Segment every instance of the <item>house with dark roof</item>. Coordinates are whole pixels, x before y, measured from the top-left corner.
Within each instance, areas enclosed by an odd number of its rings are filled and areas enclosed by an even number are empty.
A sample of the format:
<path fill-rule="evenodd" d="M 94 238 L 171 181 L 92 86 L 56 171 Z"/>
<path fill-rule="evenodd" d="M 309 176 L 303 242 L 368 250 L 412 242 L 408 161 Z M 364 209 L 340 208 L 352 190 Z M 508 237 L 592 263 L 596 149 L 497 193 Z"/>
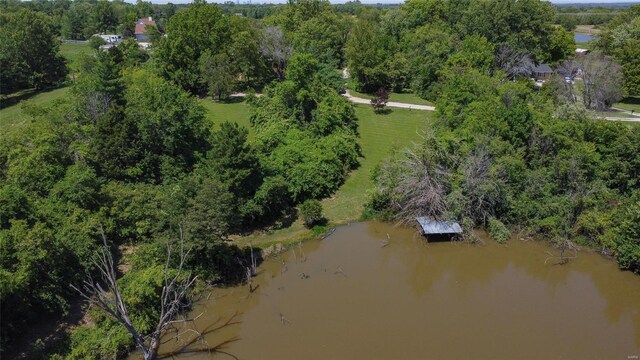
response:
<path fill-rule="evenodd" d="M 551 75 L 553 72 L 553 70 L 549 65 L 545 64 L 540 64 L 533 68 L 532 72 L 533 78 L 537 81 L 543 81 L 549 79 Z"/>
<path fill-rule="evenodd" d="M 134 32 L 134 35 L 137 41 L 148 41 L 149 39 L 147 35 L 145 33 L 148 27 L 151 26 L 158 28 L 154 20 L 153 22 L 152 16 L 147 18 L 140 18 L 140 19 L 136 21 Z"/>

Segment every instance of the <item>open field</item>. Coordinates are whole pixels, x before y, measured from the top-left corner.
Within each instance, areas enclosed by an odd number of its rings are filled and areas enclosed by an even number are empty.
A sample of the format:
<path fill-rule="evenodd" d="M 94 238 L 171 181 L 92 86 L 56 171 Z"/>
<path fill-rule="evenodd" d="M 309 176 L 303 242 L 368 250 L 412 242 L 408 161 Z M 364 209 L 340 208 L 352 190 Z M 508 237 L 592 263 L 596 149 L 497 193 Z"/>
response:
<path fill-rule="evenodd" d="M 577 33 L 587 34 L 592 35 L 597 35 L 599 34 L 603 31 L 594 25 L 577 25 L 575 30 L 573 30 Z"/>
<path fill-rule="evenodd" d="M 213 123 L 215 129 L 217 129 L 222 122 L 227 121 L 235 122 L 245 127 L 249 130 L 249 139 L 253 139 L 254 133 L 249 120 L 249 105 L 244 102 L 233 102 L 227 103 L 214 101 L 209 98 L 204 98 L 199 100 L 200 104 L 206 109 L 206 118 Z"/>
<path fill-rule="evenodd" d="M 41 91 L 37 93 L 29 93 L 21 95 L 26 98 L 26 100 L 6 107 L 3 106 L 0 110 L 0 132 L 5 133 L 10 133 L 30 121 L 30 117 L 23 112 L 22 103 L 27 102 L 34 105 L 44 105 L 48 104 L 54 100 L 59 99 L 64 97 L 68 91 L 67 87 L 54 89 Z"/>
<path fill-rule="evenodd" d="M 60 45 L 60 54 L 67 60 L 67 64 L 72 71 L 78 71 L 79 67 L 79 61 L 84 54 L 89 54 L 92 50 L 87 43 L 64 43 Z"/>
<path fill-rule="evenodd" d="M 395 148 L 401 148 L 419 139 L 420 133 L 433 118 L 434 113 L 422 111 L 412 111 L 405 109 L 394 109 L 386 115 L 376 115 L 370 106 L 362 105 L 355 105 L 356 111 L 359 121 L 360 140 L 363 156 L 360 160 L 360 167 L 351 172 L 347 180 L 333 196 L 323 200 L 323 213 L 331 224 L 340 224 L 357 220 L 360 216 L 369 192 L 373 187 L 371 176 L 371 170 Z M 275 242 L 294 242 L 314 236 L 311 232 L 303 227 L 299 220 L 289 227 L 266 233 L 256 233 L 235 240 L 242 245 L 250 243 L 262 247 Z M 245 110 L 238 104 L 216 104 L 211 109 L 216 109 L 222 113 L 231 113 L 238 111 L 238 116 L 231 116 L 242 124 L 248 123 L 240 114 Z M 218 116 L 211 114 L 210 119 Z"/>

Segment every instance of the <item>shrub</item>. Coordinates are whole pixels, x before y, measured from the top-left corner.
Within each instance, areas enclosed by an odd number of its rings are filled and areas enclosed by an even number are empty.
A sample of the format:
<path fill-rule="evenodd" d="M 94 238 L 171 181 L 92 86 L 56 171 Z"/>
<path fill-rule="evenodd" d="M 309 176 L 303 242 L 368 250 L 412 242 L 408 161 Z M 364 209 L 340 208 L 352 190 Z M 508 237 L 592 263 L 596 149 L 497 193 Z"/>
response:
<path fill-rule="evenodd" d="M 505 243 L 509 239 L 510 235 L 509 231 L 505 225 L 499 220 L 494 218 L 490 218 L 488 222 L 488 230 L 490 235 L 493 239 L 499 243 Z"/>
<path fill-rule="evenodd" d="M 302 219 L 304 223 L 307 228 L 312 228 L 313 225 L 319 222 L 323 219 L 322 214 L 322 206 L 319 201 L 314 199 L 310 199 L 305 201 L 300 208 L 300 212 Z"/>
<path fill-rule="evenodd" d="M 101 45 L 106 45 L 107 43 L 102 37 L 98 36 L 92 36 L 89 40 L 89 46 L 92 48 L 97 50 Z"/>

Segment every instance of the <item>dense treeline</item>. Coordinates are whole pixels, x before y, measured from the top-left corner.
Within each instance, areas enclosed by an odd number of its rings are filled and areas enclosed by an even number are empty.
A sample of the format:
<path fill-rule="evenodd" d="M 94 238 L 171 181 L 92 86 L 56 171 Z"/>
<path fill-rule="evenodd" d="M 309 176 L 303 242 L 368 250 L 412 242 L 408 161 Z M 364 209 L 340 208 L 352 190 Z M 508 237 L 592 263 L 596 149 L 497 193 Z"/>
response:
<path fill-rule="evenodd" d="M 601 25 L 606 24 L 626 10 L 629 5 L 612 4 L 610 7 L 596 6 L 591 6 L 583 5 L 579 6 L 571 5 L 557 5 L 555 23 L 560 24 L 568 30 L 572 31 L 576 25 Z"/>
<path fill-rule="evenodd" d="M 575 48 L 572 34 L 563 29 L 552 25 L 554 9 L 550 3 L 533 0 L 518 1 L 438 1 L 415 0 L 406 2 L 398 8 L 383 12 L 363 11 L 354 25 L 347 41 L 346 52 L 349 70 L 354 80 L 354 85 L 358 91 L 372 92 L 383 86 L 398 91 L 409 89 L 427 99 L 434 100 L 439 96 L 438 81 L 442 76 L 441 71 L 450 57 L 459 51 L 465 39 L 473 35 L 480 51 L 493 47 L 496 51 L 501 45 L 529 53 L 535 62 L 558 63 L 572 54 Z"/>
<path fill-rule="evenodd" d="M 626 12 L 617 17 L 608 24 L 606 30 L 599 36 L 596 46 L 605 54 L 611 56 L 621 64 L 624 76 L 624 87 L 627 95 L 636 96 L 640 95 L 640 5 L 636 5 L 630 7 Z"/>
<path fill-rule="evenodd" d="M 490 75 L 483 63 L 474 63 L 475 53 L 467 53 L 465 61 L 458 62 L 440 82 L 442 94 L 436 104 L 439 120 L 432 130 L 424 135 L 424 140 L 414 147 L 398 153 L 380 165 L 374 176 L 378 187 L 367 208 L 373 215 L 409 221 L 425 214 L 436 218 L 460 220 L 467 229 L 477 226 L 487 227 L 496 239 L 505 240 L 506 224 L 523 234 L 543 237 L 560 244 L 572 241 L 598 248 L 604 253 L 615 255 L 621 268 L 640 272 L 640 207 L 640 162 L 636 155 L 640 149 L 640 127 L 591 120 L 584 108 L 570 101 L 560 103 L 554 95 L 552 86 L 536 91 L 529 80 L 507 81 L 503 72 Z"/>

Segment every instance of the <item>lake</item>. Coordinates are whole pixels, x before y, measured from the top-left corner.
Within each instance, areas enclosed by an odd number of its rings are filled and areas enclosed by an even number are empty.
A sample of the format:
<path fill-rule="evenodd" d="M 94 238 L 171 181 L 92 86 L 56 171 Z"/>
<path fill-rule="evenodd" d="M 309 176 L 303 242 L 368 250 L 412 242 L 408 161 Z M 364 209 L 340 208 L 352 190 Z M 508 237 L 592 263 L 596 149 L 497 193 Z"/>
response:
<path fill-rule="evenodd" d="M 640 354 L 640 277 L 617 269 L 615 262 L 585 249 L 565 265 L 557 265 L 559 251 L 541 242 L 513 239 L 503 246 L 479 233 L 485 245 L 446 242 L 428 243 L 414 229 L 375 222 L 366 222 L 340 227 L 329 238 L 305 242 L 263 262 L 254 281 L 255 292 L 249 293 L 247 286 L 213 290 L 194 306 L 192 316 L 200 315 L 192 326 L 205 334 L 200 340 L 187 330 L 178 342 L 168 335 L 160 354 L 181 349 L 191 338 L 195 342 L 186 348 L 193 352 L 179 354 L 178 359 L 236 358 L 241 359 L 415 359 L 424 358 L 447 359 L 627 359 Z M 220 353 L 213 355 L 193 350 L 225 343 L 221 349 L 234 357 Z"/>

